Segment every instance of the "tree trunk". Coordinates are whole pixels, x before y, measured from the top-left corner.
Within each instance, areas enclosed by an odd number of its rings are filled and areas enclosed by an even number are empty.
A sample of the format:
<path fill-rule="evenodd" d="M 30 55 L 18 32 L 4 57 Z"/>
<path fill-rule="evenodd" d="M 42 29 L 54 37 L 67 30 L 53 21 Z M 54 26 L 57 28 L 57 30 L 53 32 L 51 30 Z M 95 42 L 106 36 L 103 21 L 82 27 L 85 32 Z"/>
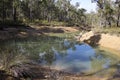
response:
<path fill-rule="evenodd" d="M 31 22 L 32 20 L 32 9 L 30 7 L 29 12 L 29 18 Z"/>
<path fill-rule="evenodd" d="M 13 21 L 16 22 L 17 20 L 17 12 L 16 9 L 17 11 L 16 7 L 13 7 Z"/>
<path fill-rule="evenodd" d="M 111 21 L 109 19 L 108 22 L 109 27 L 111 27 Z"/>
<path fill-rule="evenodd" d="M 119 23 L 120 19 L 120 15 L 118 15 L 117 20 L 117 24 L 116 22 L 117 26 L 118 28 L 120 26 Z"/>
<path fill-rule="evenodd" d="M 117 23 L 117 27 L 120 27 L 119 23 L 120 25 L 120 1 L 118 0 L 118 11 L 117 20 L 116 25 Z"/>
<path fill-rule="evenodd" d="M 5 5 L 4 0 L 2 0 L 2 9 L 3 7 L 2 12 L 2 21 L 4 24 L 5 18 Z"/>
<path fill-rule="evenodd" d="M 101 10 L 100 15 L 100 22 L 99 23 L 100 27 L 104 28 L 103 27 L 103 12 Z"/>

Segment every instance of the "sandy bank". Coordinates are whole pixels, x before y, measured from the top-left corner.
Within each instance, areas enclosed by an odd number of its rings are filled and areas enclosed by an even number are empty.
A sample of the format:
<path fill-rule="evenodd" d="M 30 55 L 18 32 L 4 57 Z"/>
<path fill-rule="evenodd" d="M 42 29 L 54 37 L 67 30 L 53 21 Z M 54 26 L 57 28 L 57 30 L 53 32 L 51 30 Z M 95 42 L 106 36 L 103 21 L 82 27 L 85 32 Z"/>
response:
<path fill-rule="evenodd" d="M 95 33 L 91 31 L 89 32 L 88 32 L 82 35 L 79 40 L 82 41 L 83 41 L 96 46 L 101 46 L 112 49 L 116 50 L 120 52 L 120 37 L 119 37 L 115 35 L 105 34 L 101 33 L 103 34 L 99 33 Z"/>
<path fill-rule="evenodd" d="M 120 37 L 114 35 L 114 36 L 107 34 L 101 34 L 101 38 L 99 42 L 100 45 L 108 48 L 114 49 L 120 51 Z"/>

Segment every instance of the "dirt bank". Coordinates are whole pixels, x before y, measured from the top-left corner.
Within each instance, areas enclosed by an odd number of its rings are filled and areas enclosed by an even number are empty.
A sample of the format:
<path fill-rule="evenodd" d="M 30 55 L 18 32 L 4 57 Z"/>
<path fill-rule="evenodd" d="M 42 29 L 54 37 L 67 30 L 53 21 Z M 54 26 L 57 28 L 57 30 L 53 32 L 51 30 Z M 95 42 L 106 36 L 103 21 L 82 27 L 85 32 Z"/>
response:
<path fill-rule="evenodd" d="M 80 31 L 74 27 L 61 27 L 63 26 L 58 27 L 46 26 L 7 26 L 6 28 L 6 26 L 1 30 L 0 31 L 0 40 L 12 39 L 17 38 L 24 38 L 34 36 L 38 36 L 39 38 L 39 36 L 44 34 L 45 33 L 66 33 Z"/>
<path fill-rule="evenodd" d="M 82 41 L 86 42 L 92 45 L 98 46 L 102 46 L 108 48 L 119 51 L 120 53 L 120 37 L 116 35 L 105 34 L 101 33 L 94 33 L 93 31 L 89 31 L 91 32 L 88 32 L 82 35 L 79 40 Z M 119 55 L 120 55 L 120 54 L 119 53 Z"/>

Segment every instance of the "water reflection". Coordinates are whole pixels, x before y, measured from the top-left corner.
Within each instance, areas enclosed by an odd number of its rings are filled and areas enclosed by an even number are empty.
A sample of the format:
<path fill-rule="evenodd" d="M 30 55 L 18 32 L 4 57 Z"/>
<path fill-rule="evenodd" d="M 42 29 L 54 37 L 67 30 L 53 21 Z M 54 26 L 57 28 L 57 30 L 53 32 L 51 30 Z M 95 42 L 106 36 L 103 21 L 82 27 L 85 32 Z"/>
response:
<path fill-rule="evenodd" d="M 52 52 L 56 55 L 53 55 L 57 58 L 56 59 L 51 65 L 51 67 L 59 70 L 63 70 L 69 72 L 82 72 L 87 71 L 91 69 L 91 60 L 90 58 L 95 55 L 95 52 L 93 48 L 86 44 L 78 44 L 74 43 L 74 44 L 67 41 L 67 45 L 68 44 L 70 45 L 68 48 L 68 45 L 66 47 L 66 43 L 60 44 L 63 45 L 64 49 L 59 50 L 58 47 L 56 50 L 55 46 L 53 50 L 55 52 Z M 45 63 L 44 65 L 46 65 Z M 74 46 L 71 46 L 72 45 Z M 44 63 L 44 60 L 43 61 Z"/>
<path fill-rule="evenodd" d="M 85 72 L 93 72 L 98 71 L 105 68 L 109 68 L 109 66 L 117 62 L 116 57 L 114 58 L 113 56 L 107 55 L 106 54 L 107 52 L 99 50 L 100 49 L 95 49 L 88 45 L 83 43 L 82 44 L 77 42 L 65 39 L 53 38 L 47 38 L 47 39 L 43 37 L 44 38 L 39 39 L 36 41 L 31 41 L 17 42 L 7 43 L 2 46 L 1 47 L 1 48 L 5 46 L 8 48 L 13 48 L 12 51 L 17 51 L 15 54 L 17 53 L 18 55 L 18 52 L 24 54 L 22 55 L 27 55 L 29 58 L 30 59 L 44 66 L 50 66 L 52 68 L 65 71 L 68 72 L 78 73 Z M 8 44 L 10 45 L 7 45 Z"/>

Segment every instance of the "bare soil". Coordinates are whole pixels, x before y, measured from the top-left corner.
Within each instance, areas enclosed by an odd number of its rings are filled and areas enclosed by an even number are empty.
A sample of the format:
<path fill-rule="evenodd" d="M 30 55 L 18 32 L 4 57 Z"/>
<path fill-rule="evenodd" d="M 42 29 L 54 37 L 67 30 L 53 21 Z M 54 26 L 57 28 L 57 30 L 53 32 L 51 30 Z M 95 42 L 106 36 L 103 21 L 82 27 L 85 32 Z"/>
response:
<path fill-rule="evenodd" d="M 0 31 L 0 40 L 4 40 L 14 38 L 12 39 L 17 38 L 23 38 L 33 36 L 37 36 L 44 35 L 44 33 L 66 33 L 80 31 L 74 27 L 60 27 L 62 26 L 57 27 L 43 26 L 26 26 L 28 27 L 24 26 L 20 27 L 22 26 L 14 26 L 16 27 L 12 26 L 14 27 L 5 27 L 1 30 Z"/>

